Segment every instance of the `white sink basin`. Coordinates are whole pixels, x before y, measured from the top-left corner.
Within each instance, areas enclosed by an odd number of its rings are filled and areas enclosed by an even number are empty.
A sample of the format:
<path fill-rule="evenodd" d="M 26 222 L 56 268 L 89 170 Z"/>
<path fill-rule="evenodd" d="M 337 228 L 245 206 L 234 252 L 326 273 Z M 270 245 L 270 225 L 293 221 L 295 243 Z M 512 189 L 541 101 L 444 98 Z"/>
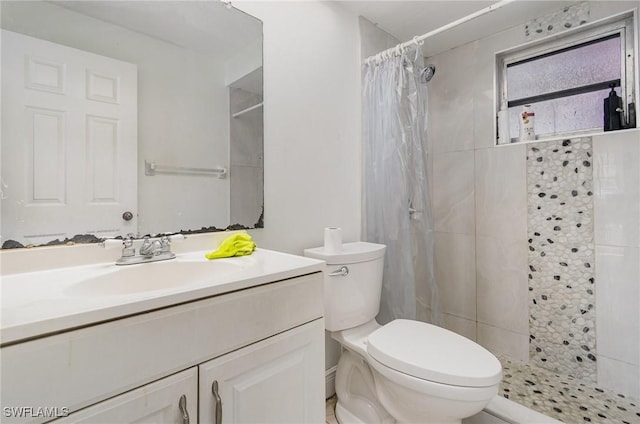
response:
<path fill-rule="evenodd" d="M 101 263 L 39 271 L 3 275 L 0 287 L 0 341 L 6 343 L 97 323 L 156 309 L 253 287 L 270 282 L 324 270 L 324 264 L 316 260 L 261 249 L 257 249 L 251 256 L 209 260 L 204 257 L 205 251 L 195 251 L 179 254 L 175 259 L 134 265 L 117 266 L 113 263 Z"/>
<path fill-rule="evenodd" d="M 186 260 L 182 261 L 173 259 L 165 261 L 123 266 L 114 266 L 111 272 L 79 281 L 67 287 L 64 293 L 70 296 L 104 296 L 125 295 L 137 293 L 171 289 L 203 283 L 231 274 L 244 268 L 237 262 L 226 261 Z"/>

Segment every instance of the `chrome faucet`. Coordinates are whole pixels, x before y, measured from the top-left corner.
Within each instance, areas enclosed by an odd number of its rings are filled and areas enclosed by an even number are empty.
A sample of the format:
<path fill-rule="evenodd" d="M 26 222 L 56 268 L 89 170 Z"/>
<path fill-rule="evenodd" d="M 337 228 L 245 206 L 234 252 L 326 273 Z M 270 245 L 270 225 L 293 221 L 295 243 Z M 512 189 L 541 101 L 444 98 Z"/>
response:
<path fill-rule="evenodd" d="M 171 242 L 168 236 L 163 236 L 158 240 L 151 241 L 150 237 L 145 235 L 143 243 L 139 250 L 139 255 L 135 255 L 135 247 L 133 247 L 133 234 L 129 234 L 123 241 L 122 246 L 123 244 L 122 256 L 116 261 L 116 265 L 125 265 L 145 263 L 172 259 L 177 256 L 171 252 Z"/>
<path fill-rule="evenodd" d="M 139 250 L 140 255 L 146 258 L 149 258 L 155 255 L 161 254 L 163 249 L 162 244 L 159 240 L 150 241 L 149 236 L 145 236 L 143 243 Z"/>

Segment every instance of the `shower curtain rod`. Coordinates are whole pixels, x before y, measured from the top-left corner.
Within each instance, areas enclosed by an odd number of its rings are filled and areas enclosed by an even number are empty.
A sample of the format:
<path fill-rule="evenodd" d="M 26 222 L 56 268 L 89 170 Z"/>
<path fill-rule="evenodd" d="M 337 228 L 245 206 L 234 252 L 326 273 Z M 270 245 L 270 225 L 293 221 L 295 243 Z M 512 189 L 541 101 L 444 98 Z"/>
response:
<path fill-rule="evenodd" d="M 427 39 L 433 36 L 484 15 L 499 9 L 506 5 L 517 0 L 501 0 L 487 7 L 442 26 L 436 29 L 419 36 L 414 37 L 411 41 L 401 43 L 393 47 L 371 56 L 366 59 L 365 63 L 369 65 L 373 62 L 378 62 L 385 58 L 400 54 L 403 49 L 416 45 L 421 44 Z"/>

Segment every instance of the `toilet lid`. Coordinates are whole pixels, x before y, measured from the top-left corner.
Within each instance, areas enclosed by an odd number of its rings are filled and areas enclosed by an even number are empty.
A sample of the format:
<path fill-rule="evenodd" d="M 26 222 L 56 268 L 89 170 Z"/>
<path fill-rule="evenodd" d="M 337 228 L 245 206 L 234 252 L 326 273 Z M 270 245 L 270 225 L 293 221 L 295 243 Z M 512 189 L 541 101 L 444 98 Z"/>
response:
<path fill-rule="evenodd" d="M 501 364 L 493 354 L 471 340 L 443 328 L 417 321 L 399 319 L 386 324 L 369 335 L 367 349 L 368 354 L 384 365 L 397 371 L 422 379 L 444 384 L 471 387 L 484 387 L 498 384 L 501 378 Z"/>

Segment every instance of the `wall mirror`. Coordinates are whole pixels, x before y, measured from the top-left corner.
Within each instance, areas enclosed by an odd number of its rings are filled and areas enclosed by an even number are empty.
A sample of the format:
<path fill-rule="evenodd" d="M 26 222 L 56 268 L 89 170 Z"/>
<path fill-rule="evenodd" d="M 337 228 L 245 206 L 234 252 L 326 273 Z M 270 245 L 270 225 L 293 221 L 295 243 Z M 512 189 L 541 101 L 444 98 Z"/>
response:
<path fill-rule="evenodd" d="M 1 1 L 2 52 L 1 233 L 3 248 L 75 242 L 89 242 L 130 233 L 138 236 L 181 232 L 185 233 L 263 227 L 263 133 L 262 24 L 258 19 L 216 1 Z"/>

